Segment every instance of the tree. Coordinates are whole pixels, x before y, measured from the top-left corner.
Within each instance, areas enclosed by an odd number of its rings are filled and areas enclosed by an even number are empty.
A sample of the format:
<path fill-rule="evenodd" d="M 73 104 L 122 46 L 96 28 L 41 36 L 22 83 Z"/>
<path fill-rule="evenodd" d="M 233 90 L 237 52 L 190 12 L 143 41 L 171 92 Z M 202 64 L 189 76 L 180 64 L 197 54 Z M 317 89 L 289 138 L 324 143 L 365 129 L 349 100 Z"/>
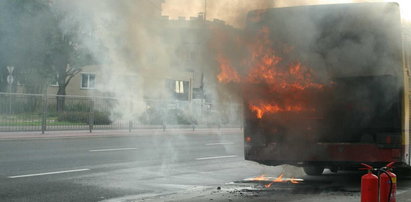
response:
<path fill-rule="evenodd" d="M 64 33 L 58 28 L 58 24 L 61 19 L 60 15 L 55 15 L 56 25 L 57 29 L 53 32 L 55 34 L 52 45 L 53 54 L 51 56 L 50 54 L 53 68 L 56 78 L 58 85 L 58 89 L 56 98 L 57 102 L 56 108 L 57 112 L 64 111 L 65 102 L 66 88 L 74 76 L 81 72 L 81 67 L 92 63 L 91 55 L 87 53 L 83 47 L 82 49 L 74 39 L 74 33 Z"/>
<path fill-rule="evenodd" d="M 76 29 L 71 33 L 67 33 L 60 29 L 60 23 L 64 18 L 64 14 L 57 10 L 53 9 L 53 4 L 47 0 L 1 0 L 0 6 L 0 90 L 6 89 L 7 85 L 6 78 L 8 74 L 3 74 L 6 66 L 16 66 L 15 75 L 17 80 L 24 85 L 26 91 L 30 93 L 41 93 L 50 84 L 50 80 L 54 80 L 58 75 L 58 80 L 59 88 L 57 94 L 57 110 L 60 111 L 64 110 L 64 95 L 66 95 L 66 87 L 74 76 L 80 72 L 80 67 L 85 65 L 91 63 L 91 58 L 84 49 L 80 48 L 75 41 Z"/>
<path fill-rule="evenodd" d="M 92 62 L 91 58 L 85 51 L 81 49 L 69 38 L 60 33 L 61 35 L 61 39 L 56 41 L 58 42 L 55 47 L 53 57 L 53 67 L 56 74 L 58 86 L 57 97 L 56 95 L 57 102 L 56 108 L 57 112 L 64 111 L 65 102 L 66 88 L 74 76 L 81 72 L 81 67 Z"/>
<path fill-rule="evenodd" d="M 29 93 L 40 93 L 46 85 L 46 78 L 51 77 L 51 67 L 48 59 L 51 52 L 50 46 L 48 45 L 52 35 L 51 13 L 48 7 L 47 1 L 41 0 L 23 0 L 19 1 L 9 0 L 0 1 L 0 61 L 0 71 L 4 72 L 5 66 L 14 66 L 15 70 L 14 74 L 17 81 L 24 85 L 26 89 Z M 3 75 L 0 82 L 2 89 L 5 83 Z"/>

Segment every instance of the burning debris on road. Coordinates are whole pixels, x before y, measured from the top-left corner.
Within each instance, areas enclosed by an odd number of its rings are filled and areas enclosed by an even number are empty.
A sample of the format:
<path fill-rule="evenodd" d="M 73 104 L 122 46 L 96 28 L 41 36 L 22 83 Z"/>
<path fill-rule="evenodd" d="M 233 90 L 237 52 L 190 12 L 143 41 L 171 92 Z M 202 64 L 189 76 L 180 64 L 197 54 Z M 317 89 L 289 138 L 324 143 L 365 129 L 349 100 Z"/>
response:
<path fill-rule="evenodd" d="M 340 201 L 358 201 L 360 193 L 358 189 L 359 183 L 358 179 L 359 175 L 346 173 L 342 175 L 330 175 L 318 177 L 309 177 L 293 178 L 283 177 L 287 174 L 281 174 L 277 177 L 271 177 L 264 175 L 248 178 L 221 186 L 221 189 L 212 191 L 205 197 L 199 197 L 199 199 L 206 199 L 214 201 L 225 201 L 229 199 L 233 201 L 300 201 L 329 201 L 333 200 Z"/>
<path fill-rule="evenodd" d="M 288 183 L 297 184 L 302 182 L 305 180 L 301 179 L 292 177 L 293 178 L 283 178 L 284 174 L 281 174 L 277 177 L 268 177 L 264 175 L 259 176 L 257 177 L 244 179 L 243 181 L 246 182 L 259 182 L 257 181 L 266 182 L 270 182 L 269 184 L 265 184 L 264 187 L 267 188 L 272 187 L 270 186 L 274 183 Z"/>

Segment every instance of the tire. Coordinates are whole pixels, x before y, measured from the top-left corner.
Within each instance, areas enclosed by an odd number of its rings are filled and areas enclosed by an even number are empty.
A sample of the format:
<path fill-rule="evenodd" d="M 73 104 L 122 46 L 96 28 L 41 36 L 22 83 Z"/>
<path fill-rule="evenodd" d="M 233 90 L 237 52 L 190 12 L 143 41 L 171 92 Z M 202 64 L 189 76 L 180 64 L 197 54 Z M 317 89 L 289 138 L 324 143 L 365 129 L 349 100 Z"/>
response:
<path fill-rule="evenodd" d="M 304 171 L 307 175 L 316 176 L 322 175 L 322 174 L 324 170 L 324 168 L 323 167 L 313 166 L 306 166 L 308 167 L 303 167 Z"/>

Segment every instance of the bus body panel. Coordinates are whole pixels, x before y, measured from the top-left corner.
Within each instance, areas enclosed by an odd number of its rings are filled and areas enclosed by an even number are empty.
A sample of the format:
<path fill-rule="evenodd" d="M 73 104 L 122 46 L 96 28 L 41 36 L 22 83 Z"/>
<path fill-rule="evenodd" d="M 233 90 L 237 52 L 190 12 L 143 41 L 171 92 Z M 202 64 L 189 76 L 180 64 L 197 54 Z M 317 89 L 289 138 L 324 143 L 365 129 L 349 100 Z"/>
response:
<path fill-rule="evenodd" d="M 285 163 L 299 166 L 312 165 L 320 165 L 324 167 L 355 167 L 364 162 L 374 165 L 381 165 L 394 160 L 398 165 L 409 166 L 410 162 L 409 109 L 409 79 L 408 60 L 401 34 L 401 22 L 398 5 L 394 3 L 353 4 L 309 6 L 286 8 L 276 8 L 248 13 L 246 33 L 252 36 L 262 27 L 270 28 L 272 40 L 280 40 L 297 49 L 297 57 L 302 57 L 302 63 L 317 67 L 312 71 L 329 77 L 321 80 L 327 88 L 319 93 L 308 91 L 306 101 L 314 110 L 307 112 L 286 112 L 259 114 L 249 107 L 253 99 L 282 100 L 281 95 L 274 95 L 264 91 L 265 85 L 246 86 L 249 90 L 244 98 L 244 125 L 245 159 L 269 165 L 276 165 Z M 359 43 L 359 48 L 333 55 L 334 61 L 328 62 L 327 53 L 335 51 L 335 47 L 343 47 L 348 43 Z M 387 56 L 387 60 L 373 59 L 367 48 L 361 49 L 363 41 L 372 38 L 374 46 L 369 51 L 380 50 L 381 55 Z M 315 43 L 298 42 L 305 39 L 311 40 L 300 26 L 305 25 L 312 31 L 310 26 L 318 29 L 313 32 L 324 38 L 315 38 Z M 365 56 L 361 59 L 355 58 L 351 52 L 357 52 Z M 319 60 L 304 59 L 308 56 L 319 55 Z M 342 26 L 347 26 L 338 33 L 331 30 Z M 357 61 L 349 61 L 351 56 Z M 364 33 L 369 37 L 363 39 Z M 304 22 L 296 26 L 299 21 Z M 337 27 L 330 28 L 333 24 Z"/>

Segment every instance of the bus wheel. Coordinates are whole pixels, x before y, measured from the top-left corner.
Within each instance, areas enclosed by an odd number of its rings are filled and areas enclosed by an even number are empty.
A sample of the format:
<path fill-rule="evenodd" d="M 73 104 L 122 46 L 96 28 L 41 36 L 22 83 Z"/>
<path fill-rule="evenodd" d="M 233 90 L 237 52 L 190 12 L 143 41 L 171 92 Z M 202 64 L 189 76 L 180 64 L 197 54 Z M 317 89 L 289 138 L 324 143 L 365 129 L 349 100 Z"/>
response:
<path fill-rule="evenodd" d="M 318 176 L 322 174 L 324 170 L 324 168 L 323 167 L 315 166 L 305 166 L 307 167 L 303 167 L 304 171 L 307 175 Z"/>

